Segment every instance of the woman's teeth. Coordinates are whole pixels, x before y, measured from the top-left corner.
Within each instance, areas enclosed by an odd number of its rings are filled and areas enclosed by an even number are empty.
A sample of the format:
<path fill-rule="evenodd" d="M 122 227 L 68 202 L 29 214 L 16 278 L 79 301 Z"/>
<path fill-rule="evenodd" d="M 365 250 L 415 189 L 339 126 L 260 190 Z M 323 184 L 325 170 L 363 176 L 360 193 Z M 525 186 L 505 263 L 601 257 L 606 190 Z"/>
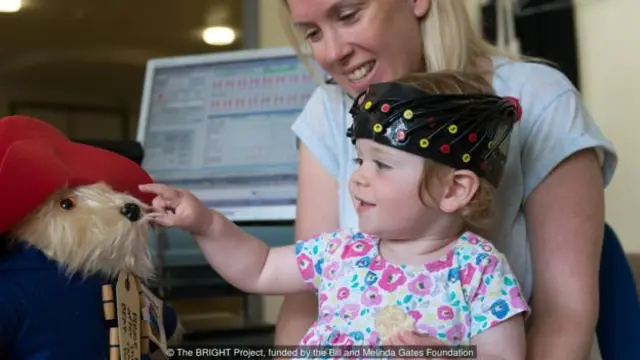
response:
<path fill-rule="evenodd" d="M 360 81 L 361 80 L 369 74 L 375 64 L 374 61 L 369 61 L 371 62 L 366 63 L 354 71 L 350 74 L 348 76 L 349 81 L 354 82 Z"/>

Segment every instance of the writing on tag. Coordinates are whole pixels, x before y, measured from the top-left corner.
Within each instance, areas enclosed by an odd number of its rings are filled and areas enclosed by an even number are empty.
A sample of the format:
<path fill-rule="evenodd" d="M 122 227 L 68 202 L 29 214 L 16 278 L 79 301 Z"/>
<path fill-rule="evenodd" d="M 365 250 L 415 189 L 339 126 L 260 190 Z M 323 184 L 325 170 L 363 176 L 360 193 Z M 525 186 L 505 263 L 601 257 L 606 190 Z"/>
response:
<path fill-rule="evenodd" d="M 138 281 L 136 277 L 127 272 L 120 272 L 116 286 L 117 311 L 118 315 L 118 328 L 120 348 L 120 360 L 141 360 L 141 326 L 140 299 Z"/>

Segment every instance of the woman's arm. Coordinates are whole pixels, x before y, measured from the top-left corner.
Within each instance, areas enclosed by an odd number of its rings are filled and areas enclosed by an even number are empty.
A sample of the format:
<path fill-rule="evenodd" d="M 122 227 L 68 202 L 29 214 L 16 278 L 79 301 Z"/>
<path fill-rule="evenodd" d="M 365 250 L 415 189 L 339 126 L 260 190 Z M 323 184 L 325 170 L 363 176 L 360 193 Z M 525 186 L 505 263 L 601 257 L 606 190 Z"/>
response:
<path fill-rule="evenodd" d="M 604 187 L 601 168 L 594 150 L 584 150 L 568 158 L 553 170 L 530 195 L 525 204 L 525 213 L 533 260 L 533 278 L 532 321 L 527 344 L 529 360 L 583 360 L 588 358 L 594 337 L 598 311 L 598 272 L 604 224 Z"/>
<path fill-rule="evenodd" d="M 296 239 L 306 239 L 325 231 L 335 231 L 338 227 L 338 187 L 337 182 L 323 167 L 305 145 L 301 143 L 299 152 L 298 193 L 295 233 Z M 302 337 L 317 317 L 317 296 L 312 293 L 301 293 L 285 297 L 276 325 L 275 340 L 275 345 L 287 345 L 292 346 L 297 345 Z"/>

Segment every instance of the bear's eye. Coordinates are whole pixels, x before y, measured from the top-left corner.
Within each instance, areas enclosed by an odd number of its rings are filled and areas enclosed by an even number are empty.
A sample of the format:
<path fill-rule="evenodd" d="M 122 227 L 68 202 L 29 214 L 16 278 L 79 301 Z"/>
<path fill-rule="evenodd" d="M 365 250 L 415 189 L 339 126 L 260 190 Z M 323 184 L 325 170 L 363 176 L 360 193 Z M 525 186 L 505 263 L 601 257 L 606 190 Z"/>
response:
<path fill-rule="evenodd" d="M 60 201 L 60 207 L 65 210 L 70 210 L 74 208 L 75 207 L 75 203 L 73 199 L 71 198 L 66 198 Z"/>

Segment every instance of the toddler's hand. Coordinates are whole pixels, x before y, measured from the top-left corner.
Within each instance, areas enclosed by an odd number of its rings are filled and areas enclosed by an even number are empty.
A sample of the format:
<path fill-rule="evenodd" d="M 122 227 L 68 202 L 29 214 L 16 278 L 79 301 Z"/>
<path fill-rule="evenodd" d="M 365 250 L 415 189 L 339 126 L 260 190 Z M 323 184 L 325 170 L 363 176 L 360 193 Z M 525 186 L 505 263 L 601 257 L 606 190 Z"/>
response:
<path fill-rule="evenodd" d="M 149 215 L 156 224 L 167 227 L 177 227 L 189 232 L 194 235 L 204 236 L 211 227 L 213 220 L 212 211 L 208 209 L 205 205 L 190 192 L 183 190 L 175 189 L 163 184 L 146 184 L 139 187 L 141 191 L 156 194 L 152 204 L 153 213 Z"/>

